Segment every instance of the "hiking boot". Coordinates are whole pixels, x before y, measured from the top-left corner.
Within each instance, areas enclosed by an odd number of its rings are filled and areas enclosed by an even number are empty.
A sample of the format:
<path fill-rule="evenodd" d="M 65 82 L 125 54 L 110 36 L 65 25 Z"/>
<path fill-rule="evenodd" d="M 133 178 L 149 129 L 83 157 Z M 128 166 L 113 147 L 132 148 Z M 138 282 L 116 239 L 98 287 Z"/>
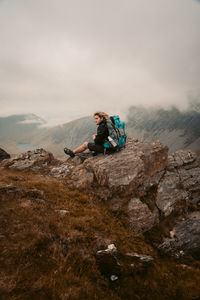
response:
<path fill-rule="evenodd" d="M 67 148 L 64 148 L 64 150 L 65 154 L 66 154 L 73 158 L 74 156 L 75 158 L 75 155 L 73 151 Z"/>

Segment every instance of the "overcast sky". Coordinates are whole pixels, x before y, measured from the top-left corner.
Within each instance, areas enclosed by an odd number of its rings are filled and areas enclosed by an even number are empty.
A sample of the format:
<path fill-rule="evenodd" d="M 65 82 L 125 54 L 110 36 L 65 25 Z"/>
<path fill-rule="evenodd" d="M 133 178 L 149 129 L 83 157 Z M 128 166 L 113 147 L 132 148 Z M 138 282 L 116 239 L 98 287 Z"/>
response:
<path fill-rule="evenodd" d="M 186 107 L 188 95 L 195 95 L 199 93 L 200 83 L 200 2 L 196 0 L 153 0 L 147 1 L 135 0 L 18 0 L 0 0 L 0 116 L 18 113 L 34 113 L 46 119 L 52 124 L 62 123 L 79 117 L 88 115 L 100 109 L 110 113 L 124 113 L 130 105 L 162 105 L 166 106 L 175 105 L 182 108 Z"/>

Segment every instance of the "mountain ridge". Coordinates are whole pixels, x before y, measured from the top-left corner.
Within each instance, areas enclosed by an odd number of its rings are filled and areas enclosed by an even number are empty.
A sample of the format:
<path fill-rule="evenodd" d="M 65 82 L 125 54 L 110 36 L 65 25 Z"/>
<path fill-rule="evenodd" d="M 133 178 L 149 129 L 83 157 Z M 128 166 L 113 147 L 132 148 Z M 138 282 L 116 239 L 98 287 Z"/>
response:
<path fill-rule="evenodd" d="M 190 110 L 185 111 L 181 111 L 174 106 L 170 109 L 154 108 L 135 107 L 135 106 L 130 107 L 127 117 L 126 128 L 128 137 L 132 137 L 137 138 L 142 141 L 146 141 L 150 142 L 160 140 L 169 147 L 169 151 L 173 152 L 179 149 L 190 149 L 199 153 L 200 153 L 200 116 L 199 105 L 191 106 Z M 92 141 L 91 137 L 96 131 L 96 126 L 93 121 L 92 117 L 88 116 L 49 128 L 40 127 L 42 121 L 38 118 L 38 123 L 33 124 L 23 123 L 27 121 L 23 115 L 23 120 L 20 119 L 21 124 L 17 124 L 12 123 L 7 131 L 7 134 L 2 135 L 2 131 L 6 132 L 6 123 L 4 126 L 0 117 L 0 140 L 2 147 L 12 154 L 18 154 L 21 150 L 17 149 L 17 144 L 21 143 L 30 144 L 31 148 L 38 148 L 42 147 L 52 152 L 57 156 L 64 157 L 63 148 L 67 146 L 69 148 L 75 148 L 82 143 L 86 141 Z M 13 126 L 17 126 L 17 129 L 12 130 Z M 27 128 L 23 134 L 23 128 Z"/>

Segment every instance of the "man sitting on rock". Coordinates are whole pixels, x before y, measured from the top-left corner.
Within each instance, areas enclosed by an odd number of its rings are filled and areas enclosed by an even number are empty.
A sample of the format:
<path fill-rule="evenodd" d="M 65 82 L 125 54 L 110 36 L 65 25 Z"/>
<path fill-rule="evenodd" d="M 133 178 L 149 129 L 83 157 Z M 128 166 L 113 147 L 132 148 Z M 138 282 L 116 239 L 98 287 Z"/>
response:
<path fill-rule="evenodd" d="M 85 142 L 80 146 L 72 151 L 71 149 L 65 148 L 64 147 L 64 152 L 71 157 L 74 157 L 76 153 L 77 154 L 83 152 L 87 149 L 88 149 L 94 153 L 94 155 L 97 155 L 99 153 L 104 153 L 104 143 L 107 139 L 109 134 L 107 126 L 106 121 L 109 117 L 109 115 L 104 112 L 98 111 L 94 113 L 94 120 L 98 126 L 97 130 L 97 134 L 93 134 L 92 139 L 93 137 L 94 142 L 93 143 L 89 142 Z"/>

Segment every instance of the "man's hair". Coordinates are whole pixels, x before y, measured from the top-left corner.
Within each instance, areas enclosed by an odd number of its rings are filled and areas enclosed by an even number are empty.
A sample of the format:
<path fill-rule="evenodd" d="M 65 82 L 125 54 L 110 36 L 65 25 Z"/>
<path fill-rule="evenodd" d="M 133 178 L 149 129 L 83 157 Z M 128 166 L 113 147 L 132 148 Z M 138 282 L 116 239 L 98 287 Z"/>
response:
<path fill-rule="evenodd" d="M 105 120 L 109 118 L 109 115 L 107 113 L 100 111 L 96 111 L 98 112 L 95 112 L 93 116 L 96 117 L 94 116 L 99 116 L 99 117 L 104 119 Z"/>

